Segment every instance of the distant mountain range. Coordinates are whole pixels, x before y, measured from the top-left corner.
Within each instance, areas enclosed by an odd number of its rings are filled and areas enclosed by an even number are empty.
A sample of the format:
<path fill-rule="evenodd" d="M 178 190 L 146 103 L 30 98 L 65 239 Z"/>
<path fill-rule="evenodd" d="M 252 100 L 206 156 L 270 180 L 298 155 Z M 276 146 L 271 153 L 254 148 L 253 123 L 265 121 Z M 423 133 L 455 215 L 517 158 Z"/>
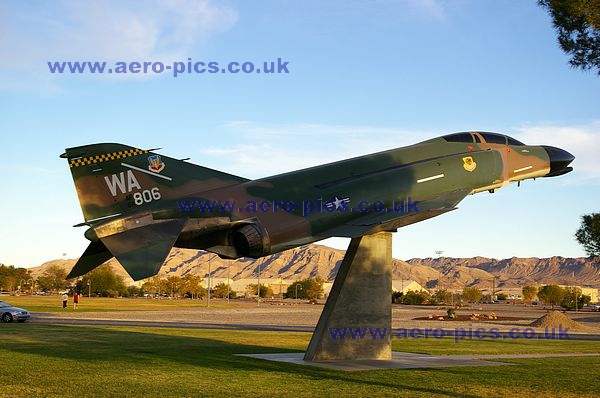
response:
<path fill-rule="evenodd" d="M 461 288 L 471 286 L 490 288 L 496 276 L 496 287 L 514 288 L 532 284 L 552 283 L 561 284 L 574 284 L 590 287 L 600 288 L 600 261 L 589 258 L 567 258 L 555 256 L 550 258 L 514 258 L 499 260 L 484 257 L 464 258 L 451 258 L 447 257 L 416 259 L 405 261 L 394 259 L 392 266 L 394 279 L 411 279 L 426 287 Z M 189 273 L 196 275 L 207 276 L 209 268 L 213 277 L 227 277 L 228 271 L 232 279 L 256 277 L 260 266 L 261 276 L 268 278 L 282 278 L 288 280 L 296 280 L 318 276 L 330 281 L 334 279 L 345 251 L 314 244 L 290 250 L 256 260 L 245 258 L 234 260 L 223 260 L 214 254 L 201 251 L 173 248 L 159 274 L 183 276 Z M 52 260 L 30 270 L 35 277 L 53 264 L 65 269 L 70 269 L 76 260 Z M 112 259 L 109 263 L 117 273 L 131 281 L 116 260 Z"/>

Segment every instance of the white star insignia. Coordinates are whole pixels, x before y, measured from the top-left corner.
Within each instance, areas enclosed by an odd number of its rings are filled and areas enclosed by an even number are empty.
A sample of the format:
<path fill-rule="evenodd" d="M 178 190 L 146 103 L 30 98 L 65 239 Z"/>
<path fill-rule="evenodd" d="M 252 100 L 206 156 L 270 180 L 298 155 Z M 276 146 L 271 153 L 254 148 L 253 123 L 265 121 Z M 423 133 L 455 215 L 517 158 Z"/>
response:
<path fill-rule="evenodd" d="M 341 200 L 336 196 L 334 202 L 333 200 L 333 204 L 335 204 L 335 208 L 336 210 L 339 209 L 344 202 L 345 201 Z"/>

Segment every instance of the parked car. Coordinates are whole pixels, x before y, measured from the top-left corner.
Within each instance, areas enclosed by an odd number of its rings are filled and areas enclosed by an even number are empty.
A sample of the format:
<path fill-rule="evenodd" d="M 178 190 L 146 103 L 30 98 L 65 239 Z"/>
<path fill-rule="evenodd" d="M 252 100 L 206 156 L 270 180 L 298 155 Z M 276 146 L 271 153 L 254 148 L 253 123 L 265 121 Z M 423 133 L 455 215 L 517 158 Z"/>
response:
<path fill-rule="evenodd" d="M 30 318 L 30 314 L 27 310 L 15 307 L 3 301 L 0 301 L 0 319 L 2 322 L 9 323 L 15 321 L 24 322 Z"/>

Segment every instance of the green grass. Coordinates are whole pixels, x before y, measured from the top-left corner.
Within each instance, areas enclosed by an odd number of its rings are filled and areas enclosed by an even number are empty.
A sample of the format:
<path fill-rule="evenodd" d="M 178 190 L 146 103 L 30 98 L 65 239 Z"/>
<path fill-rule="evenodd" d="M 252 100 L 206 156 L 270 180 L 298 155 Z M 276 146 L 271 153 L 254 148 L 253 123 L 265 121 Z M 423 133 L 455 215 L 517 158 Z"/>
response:
<path fill-rule="evenodd" d="M 345 372 L 238 357 L 234 353 L 304 352 L 310 337 L 308 333 L 171 329 L 122 327 L 97 327 L 26 324 L 0 324 L 0 397 L 84 397 L 101 396 L 154 397 L 189 396 L 424 396 L 502 397 L 507 396 L 597 396 L 600 389 L 598 382 L 598 357 L 526 359 L 506 361 L 518 364 L 511 366 Z M 462 341 L 456 344 L 450 339 L 438 340 L 394 341 L 394 350 L 434 354 L 462 354 L 588 352 L 600 352 L 600 341 Z"/>
<path fill-rule="evenodd" d="M 206 301 L 183 299 L 176 300 L 162 299 L 130 298 L 113 298 L 81 297 L 79 307 L 76 312 L 130 311 L 139 311 L 162 310 L 174 307 L 196 307 L 205 305 Z M 73 297 L 69 297 L 69 305 L 67 309 L 62 309 L 62 301 L 59 295 L 53 295 L 51 296 L 0 296 L 0 300 L 8 303 L 12 305 L 26 309 L 31 312 L 74 312 L 72 298 Z M 229 306 L 233 307 L 239 305 L 234 302 L 227 304 L 223 301 L 215 301 L 213 300 L 210 305 L 215 307 L 224 306 Z"/>

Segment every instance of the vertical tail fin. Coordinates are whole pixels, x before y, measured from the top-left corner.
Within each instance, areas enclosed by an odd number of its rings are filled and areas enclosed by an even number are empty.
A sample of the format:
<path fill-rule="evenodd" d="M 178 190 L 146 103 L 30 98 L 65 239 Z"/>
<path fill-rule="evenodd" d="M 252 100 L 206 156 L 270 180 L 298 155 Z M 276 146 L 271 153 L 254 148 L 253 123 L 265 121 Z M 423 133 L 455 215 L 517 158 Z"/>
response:
<path fill-rule="evenodd" d="M 182 230 L 187 219 L 181 218 L 155 220 L 152 211 L 172 208 L 176 212 L 176 200 L 187 195 L 246 182 L 246 179 L 157 154 L 153 152 L 119 144 L 105 143 L 69 148 L 60 156 L 68 161 L 86 224 L 92 226 L 86 236 L 92 241 L 69 275 L 69 278 L 80 276 L 92 270 L 114 256 L 134 280 L 146 278 L 157 273 Z"/>
<path fill-rule="evenodd" d="M 157 154 L 149 150 L 144 150 L 120 144 L 103 143 L 70 148 L 60 157 L 68 159 L 70 168 L 86 223 L 96 221 L 134 211 L 156 207 L 162 201 L 176 198 L 191 192 L 199 192 L 249 181 L 247 179 L 207 168 Z"/>

